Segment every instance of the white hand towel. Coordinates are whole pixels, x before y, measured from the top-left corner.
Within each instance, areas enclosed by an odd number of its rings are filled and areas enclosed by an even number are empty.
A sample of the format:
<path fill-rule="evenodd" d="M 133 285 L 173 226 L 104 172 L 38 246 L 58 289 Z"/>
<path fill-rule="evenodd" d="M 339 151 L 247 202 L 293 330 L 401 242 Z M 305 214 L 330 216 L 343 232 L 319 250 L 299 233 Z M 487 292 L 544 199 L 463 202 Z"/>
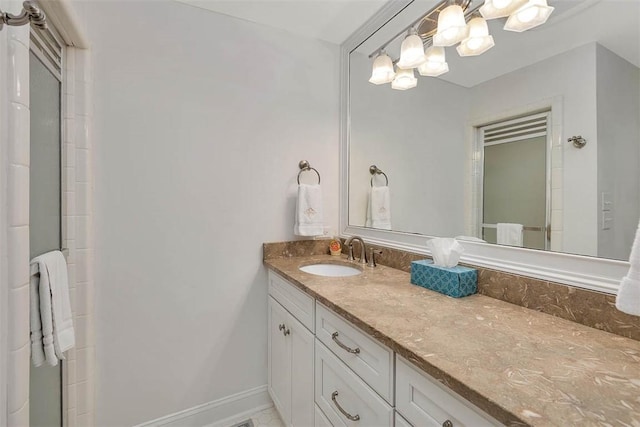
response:
<path fill-rule="evenodd" d="M 367 227 L 386 230 L 391 230 L 390 197 L 390 191 L 388 186 L 381 186 L 379 187 L 371 187 L 368 199 L 367 214 L 365 225 Z"/>
<path fill-rule="evenodd" d="M 298 187 L 298 197 L 296 207 L 296 214 L 294 230 L 295 234 L 301 236 L 314 236 L 323 235 L 323 224 L 322 193 L 320 185 L 314 185 L 300 184 Z"/>
<path fill-rule="evenodd" d="M 523 224 L 503 223 L 497 223 L 497 244 L 521 247 L 523 246 Z"/>
<path fill-rule="evenodd" d="M 622 280 L 619 287 L 616 300 L 616 308 L 621 311 L 633 315 L 640 316 L 640 223 L 635 237 L 629 260 L 630 264 L 630 268 L 628 273 Z"/>
<path fill-rule="evenodd" d="M 33 364 L 37 366 L 42 363 L 42 348 L 44 352 L 44 358 L 48 365 L 54 366 L 58 364 L 58 360 L 64 359 L 64 352 L 75 346 L 75 339 L 69 295 L 69 287 L 66 262 L 63 255 L 60 251 L 53 251 L 37 257 L 31 261 L 31 270 L 30 289 L 33 293 L 37 293 L 37 298 L 32 294 L 31 299 L 31 335 Z M 36 318 L 39 317 L 40 323 Z"/>

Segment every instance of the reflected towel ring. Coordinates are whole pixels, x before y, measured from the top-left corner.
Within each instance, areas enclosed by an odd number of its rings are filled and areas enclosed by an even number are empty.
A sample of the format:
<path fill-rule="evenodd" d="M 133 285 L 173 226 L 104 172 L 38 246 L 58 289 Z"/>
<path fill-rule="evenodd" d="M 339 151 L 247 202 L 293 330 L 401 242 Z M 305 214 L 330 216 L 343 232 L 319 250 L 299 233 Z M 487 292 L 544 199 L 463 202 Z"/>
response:
<path fill-rule="evenodd" d="M 320 184 L 321 180 L 319 172 L 314 168 L 310 166 L 309 162 L 305 160 L 300 160 L 299 165 L 300 170 L 297 176 L 297 182 L 299 186 L 300 184 L 300 175 L 305 171 L 313 171 L 317 174 L 318 180 L 318 185 Z"/>
<path fill-rule="evenodd" d="M 376 174 L 377 175 L 383 175 L 385 178 L 386 182 L 385 186 L 388 186 L 389 181 L 387 175 L 380 169 L 375 165 L 371 165 L 369 169 L 370 172 L 372 176 L 371 179 L 371 187 L 373 187 L 373 180 Z"/>

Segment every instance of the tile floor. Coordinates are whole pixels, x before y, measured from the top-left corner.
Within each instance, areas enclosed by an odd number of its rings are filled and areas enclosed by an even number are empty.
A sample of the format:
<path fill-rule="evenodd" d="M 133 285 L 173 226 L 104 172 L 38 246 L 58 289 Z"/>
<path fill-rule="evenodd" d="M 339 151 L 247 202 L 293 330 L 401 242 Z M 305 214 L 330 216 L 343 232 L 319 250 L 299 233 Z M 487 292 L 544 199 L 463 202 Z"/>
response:
<path fill-rule="evenodd" d="M 252 416 L 251 418 L 254 424 L 254 427 L 284 427 L 284 424 L 275 408 L 276 407 L 271 407 Z"/>

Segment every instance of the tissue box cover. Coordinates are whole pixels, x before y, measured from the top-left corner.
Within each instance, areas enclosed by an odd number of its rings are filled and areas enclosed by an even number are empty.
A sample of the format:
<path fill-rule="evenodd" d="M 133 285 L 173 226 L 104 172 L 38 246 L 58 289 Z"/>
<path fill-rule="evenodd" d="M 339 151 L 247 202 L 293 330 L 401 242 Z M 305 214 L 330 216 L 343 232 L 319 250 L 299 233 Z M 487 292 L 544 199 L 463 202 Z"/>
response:
<path fill-rule="evenodd" d="M 451 267 L 442 267 L 433 265 L 433 261 L 429 260 L 420 260 L 411 262 L 411 283 L 449 296 L 458 298 L 470 295 L 477 292 L 477 270 L 471 268 L 459 266 Z"/>

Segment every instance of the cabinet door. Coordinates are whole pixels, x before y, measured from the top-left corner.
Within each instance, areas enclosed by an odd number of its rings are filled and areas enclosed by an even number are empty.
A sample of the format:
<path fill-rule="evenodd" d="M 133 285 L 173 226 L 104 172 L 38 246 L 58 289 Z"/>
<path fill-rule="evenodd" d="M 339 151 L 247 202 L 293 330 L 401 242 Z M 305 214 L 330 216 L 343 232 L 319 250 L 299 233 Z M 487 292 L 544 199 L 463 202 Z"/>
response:
<path fill-rule="evenodd" d="M 314 425 L 314 335 L 290 314 L 286 326 L 290 331 L 286 338 L 290 341 L 291 350 L 291 425 L 295 427 L 305 427 Z"/>
<path fill-rule="evenodd" d="M 268 310 L 269 318 L 268 349 L 268 384 L 269 392 L 275 405 L 284 421 L 286 425 L 291 425 L 291 340 L 284 334 L 288 318 L 288 314 L 284 308 L 277 302 L 273 298 L 269 297 L 269 306 Z"/>

